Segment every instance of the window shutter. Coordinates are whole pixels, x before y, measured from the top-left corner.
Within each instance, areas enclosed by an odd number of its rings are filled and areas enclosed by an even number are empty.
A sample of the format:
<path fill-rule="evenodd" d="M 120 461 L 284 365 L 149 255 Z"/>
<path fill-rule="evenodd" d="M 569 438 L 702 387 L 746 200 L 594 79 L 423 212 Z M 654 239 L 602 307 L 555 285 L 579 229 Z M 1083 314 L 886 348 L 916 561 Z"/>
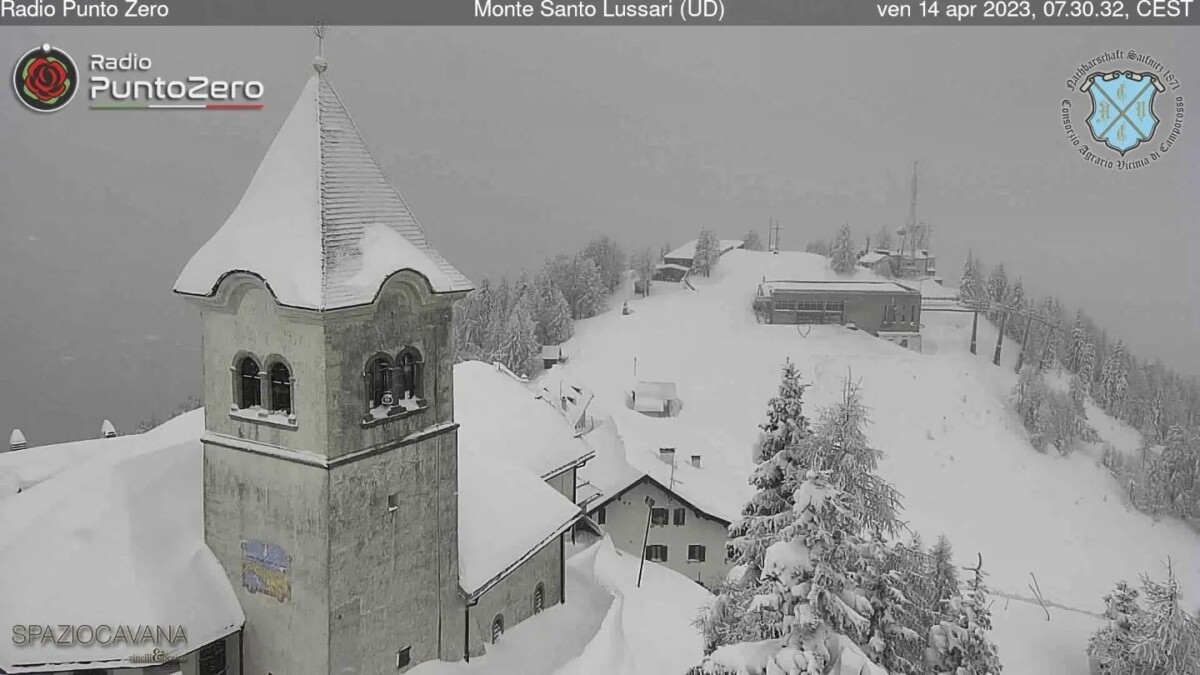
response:
<path fill-rule="evenodd" d="M 706 550 L 705 546 L 701 545 L 697 547 L 698 549 L 698 554 L 697 558 L 700 563 L 705 561 Z"/>
<path fill-rule="evenodd" d="M 686 508 L 677 508 L 674 512 L 674 525 L 679 526 L 684 525 L 686 517 Z"/>

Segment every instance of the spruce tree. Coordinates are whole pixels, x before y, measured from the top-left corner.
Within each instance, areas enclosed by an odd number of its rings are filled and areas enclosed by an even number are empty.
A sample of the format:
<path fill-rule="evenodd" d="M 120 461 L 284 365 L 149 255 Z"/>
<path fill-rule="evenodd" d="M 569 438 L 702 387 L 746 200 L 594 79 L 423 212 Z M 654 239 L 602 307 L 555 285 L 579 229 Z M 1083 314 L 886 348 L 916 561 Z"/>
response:
<path fill-rule="evenodd" d="M 941 622 L 930 629 L 925 661 L 932 675 L 996 675 L 1002 671 L 1002 666 L 995 646 L 987 636 L 992 627 L 987 587 L 984 580 L 986 575 L 982 570 L 982 559 L 979 565 L 971 570 L 974 574 L 967 582 L 967 590 L 963 595 L 952 600 L 950 610 L 955 619 Z"/>
<path fill-rule="evenodd" d="M 1003 263 L 999 263 L 993 270 L 988 280 L 986 297 L 988 302 L 997 305 L 1003 305 L 1008 297 L 1008 284 L 1006 272 Z M 989 312 L 988 317 L 997 322 L 1000 316 L 1004 311 L 1000 308 L 996 308 Z"/>
<path fill-rule="evenodd" d="M 852 275 L 857 265 L 857 258 L 855 246 L 849 224 L 843 224 L 838 230 L 829 255 L 833 271 L 840 275 Z"/>
<path fill-rule="evenodd" d="M 781 525 L 776 516 L 790 510 L 795 483 L 787 479 L 800 469 L 790 462 L 795 458 L 794 452 L 781 454 L 788 447 L 796 447 L 810 435 L 809 421 L 803 414 L 803 395 L 808 385 L 801 384 L 795 365 L 789 360 L 783 365 L 778 394 L 768 401 L 766 420 L 759 425 L 760 433 L 754 449 L 754 456 L 757 466 L 749 479 L 756 491 L 744 508 L 742 518 L 730 527 L 730 547 L 735 552 L 734 561 L 756 579 L 761 568 L 763 553 Z"/>
<path fill-rule="evenodd" d="M 959 283 L 959 298 L 962 303 L 971 306 L 978 307 L 986 304 L 986 292 L 982 285 L 980 263 L 978 259 L 973 256 L 973 252 L 969 251 Z"/>
<path fill-rule="evenodd" d="M 1084 345 L 1088 343 L 1088 337 L 1084 326 L 1082 310 L 1078 310 L 1071 331 L 1066 352 L 1067 356 L 1064 366 L 1072 373 L 1080 372 L 1083 360 Z"/>
<path fill-rule="evenodd" d="M 536 327 L 529 306 L 529 295 L 520 296 L 508 317 L 498 351 L 498 359 L 508 368 L 516 374 L 527 377 L 534 373 L 540 354 L 540 345 L 537 340 Z"/>
<path fill-rule="evenodd" d="M 604 285 L 598 269 L 590 258 L 579 256 L 576 260 L 575 268 L 576 272 L 575 282 L 576 292 L 575 304 L 573 308 L 573 315 L 575 319 L 583 319 L 592 317 L 603 311 L 605 303 Z"/>

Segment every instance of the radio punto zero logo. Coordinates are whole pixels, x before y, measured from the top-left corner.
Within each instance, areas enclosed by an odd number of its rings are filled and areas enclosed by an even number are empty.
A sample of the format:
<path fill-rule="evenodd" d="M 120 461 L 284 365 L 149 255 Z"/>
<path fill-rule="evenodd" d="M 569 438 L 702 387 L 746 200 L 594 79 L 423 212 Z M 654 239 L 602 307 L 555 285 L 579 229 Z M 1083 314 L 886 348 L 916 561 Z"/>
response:
<path fill-rule="evenodd" d="M 72 58 L 64 51 L 46 43 L 39 47 L 31 50 L 18 59 L 13 72 L 13 86 L 19 100 L 27 107 L 38 112 L 52 112 L 63 108 L 73 99 L 79 84 L 78 70 Z"/>

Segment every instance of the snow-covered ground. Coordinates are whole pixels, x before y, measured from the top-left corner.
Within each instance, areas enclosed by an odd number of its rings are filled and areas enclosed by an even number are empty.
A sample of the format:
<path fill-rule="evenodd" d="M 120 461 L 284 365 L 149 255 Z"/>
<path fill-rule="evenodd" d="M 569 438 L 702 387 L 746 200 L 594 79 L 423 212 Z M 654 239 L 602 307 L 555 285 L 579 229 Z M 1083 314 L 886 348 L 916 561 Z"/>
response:
<path fill-rule="evenodd" d="M 824 258 L 801 253 L 772 254 L 737 250 L 724 256 L 710 278 L 692 278 L 693 292 L 678 284 L 656 283 L 649 298 L 617 297 L 613 307 L 628 299 L 631 315 L 614 311 L 576 324 L 576 336 L 564 346 L 570 358 L 565 375 L 595 391 L 592 413 L 613 415 L 634 466 L 652 466 L 659 446 L 671 443 L 682 457 L 702 453 L 705 467 L 694 477 L 709 493 L 708 504 L 725 512 L 738 509 L 748 495 L 752 445 L 768 399 L 777 389 L 781 365 L 790 357 L 811 387 L 804 396 L 809 417 L 837 398 L 847 375 L 860 384 L 873 421 L 868 437 L 887 454 L 879 469 L 905 495 L 905 520 L 930 543 L 941 532 L 951 538 L 960 564 L 971 564 L 980 553 L 993 590 L 1013 598 L 996 597 L 996 639 L 1010 671 L 1024 675 L 1087 674 L 1086 637 L 1100 624 L 1101 598 L 1118 578 L 1133 581 L 1141 571 L 1158 574 L 1165 559 L 1171 557 L 1193 607 L 1200 596 L 1200 538 L 1176 521 L 1155 521 L 1126 507 L 1115 482 L 1087 451 L 1065 458 L 1033 450 L 1010 402 L 1017 344 L 1007 340 L 1000 368 L 991 364 L 997 330 L 981 319 L 977 355 L 969 354 L 971 314 L 928 312 L 923 315 L 924 353 L 920 354 L 838 326 L 804 327 L 757 324 L 750 306 L 757 283 L 765 279 L 834 279 Z M 637 380 L 676 381 L 683 408 L 676 418 L 647 418 L 627 408 L 626 395 Z M 1091 407 L 1098 432 L 1117 447 L 1137 446 L 1136 433 Z M 1031 572 L 1048 601 L 1086 613 L 1050 607 L 1050 622 L 1041 607 L 1013 597 L 1030 595 Z"/>

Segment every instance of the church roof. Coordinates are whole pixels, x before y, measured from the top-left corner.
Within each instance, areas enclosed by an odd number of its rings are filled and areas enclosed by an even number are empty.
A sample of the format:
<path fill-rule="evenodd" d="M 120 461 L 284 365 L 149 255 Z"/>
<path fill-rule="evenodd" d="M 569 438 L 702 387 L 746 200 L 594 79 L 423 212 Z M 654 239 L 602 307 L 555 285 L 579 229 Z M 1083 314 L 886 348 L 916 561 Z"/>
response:
<path fill-rule="evenodd" d="M 187 263 L 173 289 L 184 295 L 212 296 L 224 275 L 244 271 L 261 277 L 282 305 L 321 311 L 371 303 L 387 277 L 401 270 L 413 270 L 426 278 L 435 294 L 472 290 L 472 283 L 433 249 L 416 217 L 382 171 L 324 73 L 319 72 L 310 79 L 269 148 L 241 200 L 222 227 Z"/>
<path fill-rule="evenodd" d="M 184 627 L 188 644 L 149 644 L 115 640 L 105 644 L 0 641 L 0 673 L 71 672 L 86 668 L 136 668 L 146 665 L 137 660 L 157 646 L 176 657 L 230 634 L 244 625 L 244 615 L 225 572 L 204 541 L 202 495 L 203 454 L 199 438 L 205 422 L 202 409 L 176 418 L 146 433 L 31 448 L 0 456 L 0 532 L 0 623 L 10 626 L 52 621 L 56 625 L 84 625 Z"/>

